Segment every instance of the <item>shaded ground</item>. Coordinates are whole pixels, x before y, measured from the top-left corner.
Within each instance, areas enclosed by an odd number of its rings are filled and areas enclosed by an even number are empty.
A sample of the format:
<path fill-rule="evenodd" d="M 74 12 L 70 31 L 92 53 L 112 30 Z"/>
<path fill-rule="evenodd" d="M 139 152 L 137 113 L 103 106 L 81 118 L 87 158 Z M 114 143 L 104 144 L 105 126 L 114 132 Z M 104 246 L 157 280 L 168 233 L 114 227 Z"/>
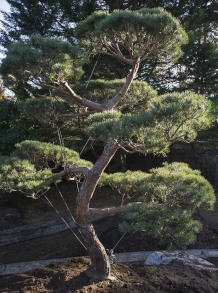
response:
<path fill-rule="evenodd" d="M 95 293 L 100 292 L 130 292 L 149 292 L 158 293 L 156 292 L 167 293 L 171 292 L 180 293 L 182 292 L 187 293 L 191 292 L 200 293 L 213 293 L 218 292 L 218 272 L 212 271 L 199 271 L 177 264 L 157 267 L 153 266 L 145 266 L 139 263 L 114 265 L 113 273 L 116 277 L 116 281 L 95 281 L 91 280 L 85 275 L 84 271 L 88 268 L 89 260 L 81 257 L 64 263 L 56 263 L 52 264 L 47 267 L 42 267 L 30 272 L 12 276 L 5 276 L 0 278 L 0 292 L 5 293 L 30 293 L 34 292 L 41 293 L 52 292 L 57 293 L 84 292 L 91 292 Z"/>
<path fill-rule="evenodd" d="M 10 263 L 37 260 L 87 255 L 84 249 L 68 229 L 67 231 L 48 236 L 0 247 L 0 263 Z M 26 201 L 21 197 L 16 202 L 17 206 L 13 206 L 19 211 L 21 218 L 16 218 L 14 213 L 11 220 L 14 225 L 29 224 L 39 219 L 45 221 L 57 218 L 53 209 L 44 200 Z M 218 204 L 216 204 L 215 210 L 212 212 L 199 211 L 197 217 L 203 224 L 203 229 L 198 235 L 196 243 L 187 248 L 197 248 L 201 249 L 206 248 L 218 248 Z M 116 253 L 121 252 L 148 250 L 165 250 L 166 246 L 160 246 L 158 242 L 150 237 L 145 237 L 143 233 L 136 233 L 134 234 L 126 234 L 115 250 Z M 112 249 L 123 234 L 119 230 L 119 223 L 123 220 L 117 216 L 113 216 L 105 219 L 94 224 L 95 228 L 100 239 L 107 249 Z M 98 188 L 92 204 L 96 207 L 103 205 L 105 206 L 118 205 L 120 197 L 110 191 L 112 190 L 105 188 Z M 72 211 L 74 210 L 75 190 L 75 186 L 69 183 L 58 185 L 63 194 Z M 56 189 L 52 188 L 48 196 L 55 206 L 61 211 L 64 216 L 66 209 L 58 194 Z M 12 202 L 15 203 L 14 197 Z M 8 206 L 11 206 L 10 201 Z M 102 197 L 104 198 L 103 204 Z"/>
<path fill-rule="evenodd" d="M 48 236 L 13 244 L 11 245 L 2 246 L 0 250 L 0 257 L 1 263 L 9 263 L 56 258 L 87 255 L 84 249 L 71 232 L 68 229 L 67 231 Z M 122 252 L 152 250 L 163 250 L 167 248 L 164 246 L 160 246 L 157 240 L 144 236 L 143 233 L 136 233 L 134 234 L 126 234 L 114 251 L 117 253 Z M 95 228 L 100 239 L 107 249 L 112 249 L 123 234 L 118 229 L 118 225 L 121 220 L 119 217 L 109 217 L 109 218 L 99 221 L 94 224 Z M 218 248 L 218 222 L 214 214 L 214 223 L 204 220 L 204 223 L 202 232 L 198 234 L 197 242 L 187 248 L 197 248 L 201 249 L 206 248 L 214 249 Z M 211 222 L 213 217 L 209 213 Z M 74 230 L 78 233 L 78 231 Z"/>

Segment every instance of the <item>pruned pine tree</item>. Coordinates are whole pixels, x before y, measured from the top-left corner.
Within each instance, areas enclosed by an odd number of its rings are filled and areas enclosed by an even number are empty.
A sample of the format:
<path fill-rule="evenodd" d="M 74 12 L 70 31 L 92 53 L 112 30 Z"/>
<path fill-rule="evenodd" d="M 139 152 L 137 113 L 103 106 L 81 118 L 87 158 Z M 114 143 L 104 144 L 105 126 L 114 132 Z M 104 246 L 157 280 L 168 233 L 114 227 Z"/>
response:
<path fill-rule="evenodd" d="M 92 222 L 93 216 L 106 216 L 122 212 L 128 207 L 122 228 L 130 231 L 143 230 L 155 237 L 159 237 L 170 241 L 170 246 L 189 243 L 189 236 L 194 240 L 194 235 L 200 228 L 198 223 L 191 219 L 196 208 L 203 205 L 212 207 L 215 199 L 212 188 L 209 183 L 196 172 L 189 169 L 187 165 L 181 164 L 166 166 L 150 174 L 139 172 L 131 172 L 108 175 L 104 171 L 118 150 L 122 149 L 129 153 L 138 152 L 144 154 L 151 153 L 167 153 L 170 145 L 177 141 L 192 141 L 199 130 L 210 124 L 207 115 L 207 102 L 203 97 L 192 92 L 173 93 L 160 96 L 145 83 L 134 80 L 141 62 L 152 54 L 160 58 L 176 58 L 180 53 L 180 47 L 187 41 L 187 37 L 178 20 L 161 8 L 156 9 L 143 9 L 136 11 L 115 11 L 110 14 L 103 12 L 94 13 L 77 26 L 77 35 L 87 52 L 110 55 L 129 67 L 129 73 L 123 81 L 92 81 L 93 90 L 80 95 L 76 92 L 78 86 L 76 81 L 80 72 L 80 62 L 82 57 L 73 46 L 56 39 L 48 39 L 37 36 L 26 42 L 18 42 L 10 47 L 1 67 L 1 72 L 5 77 L 12 73 L 15 84 L 17 77 L 30 86 L 42 89 L 47 88 L 58 97 L 71 105 L 78 104 L 83 108 L 83 112 L 71 114 L 72 120 L 77 115 L 88 117 L 87 135 L 104 143 L 104 150 L 94 164 L 80 159 L 77 153 L 69 149 L 39 142 L 27 141 L 17 145 L 17 149 L 10 157 L 2 158 L 1 171 L 1 187 L 8 190 L 18 190 L 35 195 L 49 188 L 49 183 L 57 181 L 67 174 L 81 184 L 76 200 L 75 218 L 92 262 L 88 272 L 90 276 L 99 279 L 111 278 L 111 267 L 106 250 L 96 235 Z M 119 193 L 131 198 L 132 202 L 115 207 L 103 208 L 91 208 L 90 203 L 98 184 L 110 186 Z M 53 174 L 49 162 L 53 162 L 54 168 L 63 165 L 62 150 L 68 165 L 59 173 Z M 142 197 L 137 201 L 133 201 L 133 195 Z M 156 219 L 152 227 L 150 221 Z M 175 235 L 170 237 L 175 228 Z M 167 233 L 163 238 L 162 233 Z"/>

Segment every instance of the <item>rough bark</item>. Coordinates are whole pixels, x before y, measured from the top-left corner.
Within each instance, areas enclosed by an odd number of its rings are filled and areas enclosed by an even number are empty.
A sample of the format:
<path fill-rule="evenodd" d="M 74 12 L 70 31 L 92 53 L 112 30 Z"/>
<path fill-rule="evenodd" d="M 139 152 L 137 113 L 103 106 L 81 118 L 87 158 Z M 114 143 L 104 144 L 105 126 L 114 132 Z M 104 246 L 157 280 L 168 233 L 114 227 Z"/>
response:
<path fill-rule="evenodd" d="M 78 225 L 89 255 L 91 259 L 92 264 L 88 271 L 88 275 L 96 279 L 111 279 L 111 269 L 110 262 L 104 247 L 101 243 L 96 234 L 93 226 L 90 222 L 88 215 L 89 215 L 89 210 L 90 202 L 99 180 L 102 174 L 116 152 L 118 147 L 115 141 L 109 141 L 106 145 L 102 154 L 94 165 L 92 169 L 87 173 L 83 183 L 79 192 L 76 199 L 76 211 L 75 218 Z"/>

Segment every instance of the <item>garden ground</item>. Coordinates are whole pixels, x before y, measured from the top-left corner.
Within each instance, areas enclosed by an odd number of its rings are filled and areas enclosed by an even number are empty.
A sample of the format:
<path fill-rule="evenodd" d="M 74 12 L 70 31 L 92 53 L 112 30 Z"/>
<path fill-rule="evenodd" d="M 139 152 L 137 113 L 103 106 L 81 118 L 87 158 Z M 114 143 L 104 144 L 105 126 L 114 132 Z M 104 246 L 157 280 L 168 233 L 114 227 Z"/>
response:
<path fill-rule="evenodd" d="M 0 278 L 0 292 L 5 293 L 38 293 L 42 292 L 45 293 L 50 292 L 59 293 L 82 292 L 80 293 L 93 292 L 93 293 L 102 292 L 106 293 L 113 292 L 140 292 L 167 293 L 171 292 L 178 293 L 203 293 L 214 293 L 218 292 L 218 271 L 201 271 L 192 269 L 175 263 L 171 265 L 155 267 L 156 266 L 145 266 L 139 263 L 113 265 L 113 273 L 116 278 L 116 281 L 98 281 L 90 280 L 84 273 L 89 264 L 89 260 L 83 257 L 79 257 L 64 263 L 54 263 L 46 267 L 42 267 L 33 271 L 21 274 L 10 276 L 5 276 Z"/>

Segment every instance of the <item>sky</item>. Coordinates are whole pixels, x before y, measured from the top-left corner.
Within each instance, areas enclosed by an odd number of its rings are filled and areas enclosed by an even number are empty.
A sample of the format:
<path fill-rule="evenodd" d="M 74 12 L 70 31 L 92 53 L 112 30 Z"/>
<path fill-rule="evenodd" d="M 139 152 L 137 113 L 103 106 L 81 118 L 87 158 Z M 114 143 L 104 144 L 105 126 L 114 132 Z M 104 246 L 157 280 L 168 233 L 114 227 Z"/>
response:
<path fill-rule="evenodd" d="M 10 9 L 10 7 L 6 0 L 0 0 L 0 10 L 2 10 L 8 12 Z M 0 20 L 4 19 L 3 18 L 1 11 L 0 14 Z M 3 57 L 3 56 L 0 52 L 0 61 Z M 1 29 L 1 25 L 0 23 L 0 27 Z"/>
<path fill-rule="evenodd" d="M 0 0 L 0 10 L 7 11 L 8 12 L 10 8 L 10 7 L 6 0 Z M 0 12 L 0 18 L 2 21 L 2 15 Z"/>

